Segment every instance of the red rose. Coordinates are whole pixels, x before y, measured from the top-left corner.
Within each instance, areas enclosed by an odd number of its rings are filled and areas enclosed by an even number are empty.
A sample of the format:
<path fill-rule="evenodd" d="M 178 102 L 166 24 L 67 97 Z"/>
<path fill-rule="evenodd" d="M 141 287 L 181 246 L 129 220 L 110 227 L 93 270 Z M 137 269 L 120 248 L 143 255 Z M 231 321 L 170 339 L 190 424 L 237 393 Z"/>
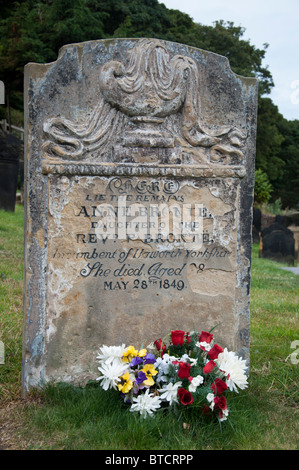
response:
<path fill-rule="evenodd" d="M 188 391 L 182 388 L 178 389 L 178 394 L 180 402 L 185 406 L 193 403 L 193 398 L 192 394 Z"/>
<path fill-rule="evenodd" d="M 159 352 L 161 350 L 161 346 L 162 348 L 162 352 L 164 353 L 166 350 L 167 349 L 165 344 L 163 344 L 163 348 L 162 345 L 162 339 L 158 339 L 154 341 L 154 344 Z"/>
<path fill-rule="evenodd" d="M 214 382 L 212 383 L 211 387 L 213 390 L 215 394 L 215 395 L 219 395 L 224 392 L 228 388 L 226 383 L 221 380 L 222 379 L 216 378 Z"/>
<path fill-rule="evenodd" d="M 210 373 L 216 365 L 217 364 L 213 361 L 211 360 L 204 366 L 203 371 L 203 373 L 206 374 Z"/>
<path fill-rule="evenodd" d="M 179 362 L 179 365 L 178 376 L 180 379 L 184 379 L 189 377 L 190 373 L 191 364 L 190 364 L 183 362 Z"/>
<path fill-rule="evenodd" d="M 224 415 L 223 416 L 223 411 L 226 410 L 227 410 L 227 405 L 226 398 L 223 396 L 219 396 L 221 397 L 216 396 L 214 399 L 215 409 L 215 411 L 219 411 L 218 412 L 219 419 L 222 419 Z"/>
<path fill-rule="evenodd" d="M 227 402 L 225 397 L 223 396 L 216 396 L 214 399 L 215 409 L 218 410 L 218 409 L 222 410 L 226 410 L 227 408 Z"/>
<path fill-rule="evenodd" d="M 199 337 L 199 342 L 207 342 L 209 345 L 213 338 L 213 335 L 207 332 L 203 331 L 202 331 Z"/>
<path fill-rule="evenodd" d="M 181 330 L 175 330 L 171 331 L 171 339 L 172 343 L 174 346 L 179 345 L 181 345 L 180 346 L 184 344 L 185 334 L 185 332 Z"/>
<path fill-rule="evenodd" d="M 222 349 L 219 345 L 215 344 L 208 353 L 209 358 L 212 360 L 217 359 L 219 354 L 222 352 L 223 352 L 223 347 Z"/>

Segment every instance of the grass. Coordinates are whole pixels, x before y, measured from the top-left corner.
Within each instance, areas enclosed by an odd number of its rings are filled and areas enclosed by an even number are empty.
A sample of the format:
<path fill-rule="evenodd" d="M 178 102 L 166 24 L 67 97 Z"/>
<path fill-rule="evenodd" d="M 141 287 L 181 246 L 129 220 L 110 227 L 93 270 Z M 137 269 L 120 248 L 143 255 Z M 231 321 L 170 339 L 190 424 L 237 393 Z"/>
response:
<path fill-rule="evenodd" d="M 5 349 L 5 364 L 0 366 L 0 400 L 9 398 L 13 400 L 20 396 L 20 389 L 21 383 L 20 374 L 22 339 L 22 319 L 23 297 L 23 247 L 24 231 L 23 226 L 24 212 L 22 206 L 17 205 L 14 213 L 8 212 L 0 211 L 0 340 L 4 343 Z"/>
<path fill-rule="evenodd" d="M 250 350 L 251 364 L 248 389 L 228 398 L 231 406 L 230 419 L 221 426 L 201 416 L 176 416 L 166 412 L 158 413 L 153 419 L 143 420 L 126 409 L 116 393 L 106 393 L 93 382 L 84 388 L 77 388 L 63 384 L 49 384 L 42 392 L 34 391 L 24 399 L 20 398 L 21 390 L 22 300 L 23 252 L 23 208 L 17 205 L 15 213 L 0 212 L 0 339 L 5 343 L 5 364 L 0 366 L 0 448 L 22 449 L 65 450 L 111 449 L 116 450 L 292 450 L 298 449 L 298 375 L 299 343 L 298 320 L 299 298 L 299 276 L 281 269 L 278 263 L 258 257 L 258 246 L 253 247 L 252 283 L 251 290 L 251 346 Z"/>

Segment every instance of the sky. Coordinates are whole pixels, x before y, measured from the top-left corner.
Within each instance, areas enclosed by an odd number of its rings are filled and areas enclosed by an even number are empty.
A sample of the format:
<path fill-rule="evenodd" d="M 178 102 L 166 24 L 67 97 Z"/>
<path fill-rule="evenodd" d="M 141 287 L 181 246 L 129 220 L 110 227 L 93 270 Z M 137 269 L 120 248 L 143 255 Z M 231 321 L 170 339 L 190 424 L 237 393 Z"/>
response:
<path fill-rule="evenodd" d="M 299 0 L 167 0 L 158 0 L 170 9 L 176 9 L 188 14 L 195 22 L 210 26 L 217 20 L 231 21 L 237 26 L 241 26 L 246 29 L 242 39 L 248 40 L 257 48 L 264 49 L 264 44 L 269 43 L 263 63 L 263 67 L 268 66 L 273 78 L 274 86 L 269 96 L 278 108 L 280 113 L 288 120 L 299 119 Z"/>

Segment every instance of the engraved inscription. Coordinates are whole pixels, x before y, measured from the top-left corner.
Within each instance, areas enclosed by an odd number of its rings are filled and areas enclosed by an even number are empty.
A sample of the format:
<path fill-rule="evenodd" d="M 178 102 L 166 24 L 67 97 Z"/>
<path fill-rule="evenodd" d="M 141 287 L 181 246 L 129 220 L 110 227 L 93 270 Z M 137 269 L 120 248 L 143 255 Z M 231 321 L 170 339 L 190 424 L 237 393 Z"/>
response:
<path fill-rule="evenodd" d="M 141 293 L 147 290 L 173 289 L 179 291 L 190 288 L 190 284 L 186 279 L 191 268 L 195 276 L 200 275 L 207 269 L 230 266 L 231 249 L 214 240 L 214 216 L 210 208 L 202 205 L 189 204 L 189 196 L 190 186 L 176 180 L 131 179 L 115 177 L 106 182 L 101 193 L 87 190 L 81 193 L 81 200 L 77 198 L 72 201 L 72 245 L 61 247 L 58 243 L 52 251 L 51 263 L 78 262 L 78 268 L 74 267 L 82 281 L 92 279 L 105 291 L 114 290 L 122 290 L 128 292 L 139 288 Z M 200 240 L 197 239 L 196 227 L 201 222 Z M 163 222 L 168 221 L 171 213 L 170 230 L 163 226 Z M 179 231 L 175 231 L 174 219 L 178 222 Z M 213 202 L 217 215 L 223 216 Z M 119 199 L 126 204 L 119 205 Z M 194 189 L 199 196 L 200 190 Z M 188 219 L 181 218 L 187 214 Z M 194 244 L 199 241 L 199 245 Z"/>

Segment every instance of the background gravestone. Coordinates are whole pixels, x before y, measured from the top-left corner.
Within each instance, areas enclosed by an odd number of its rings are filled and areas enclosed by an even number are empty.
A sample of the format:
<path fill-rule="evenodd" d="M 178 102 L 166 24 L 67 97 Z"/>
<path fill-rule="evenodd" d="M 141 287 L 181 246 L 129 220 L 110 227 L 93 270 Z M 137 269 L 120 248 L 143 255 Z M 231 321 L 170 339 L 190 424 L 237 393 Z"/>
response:
<path fill-rule="evenodd" d="M 272 259 L 279 262 L 284 262 L 292 266 L 294 265 L 295 257 L 295 244 L 293 232 L 281 223 L 277 222 L 262 230 L 261 234 L 262 238 L 262 257 Z"/>
<path fill-rule="evenodd" d="M 252 232 L 252 239 L 253 243 L 259 243 L 260 241 L 261 224 L 262 218 L 261 210 L 257 208 L 253 208 L 253 213 Z"/>
<path fill-rule="evenodd" d="M 3 133 L 0 128 L 0 209 L 13 212 L 15 209 L 16 196 L 18 177 L 18 170 L 20 153 L 22 148 L 22 144 L 21 141 L 11 134 Z"/>
<path fill-rule="evenodd" d="M 63 47 L 56 62 L 44 65 L 27 64 L 25 71 L 27 153 L 25 162 L 26 186 L 26 221 L 23 383 L 24 390 L 51 379 L 82 384 L 97 375 L 95 358 L 100 345 L 134 344 L 137 348 L 163 336 L 172 329 L 207 330 L 219 325 L 216 331 L 218 342 L 248 359 L 252 205 L 253 199 L 257 97 L 257 80 L 234 75 L 225 57 L 187 46 L 154 39 L 114 39 L 75 44 Z M 167 219 L 171 231 L 165 229 Z"/>

